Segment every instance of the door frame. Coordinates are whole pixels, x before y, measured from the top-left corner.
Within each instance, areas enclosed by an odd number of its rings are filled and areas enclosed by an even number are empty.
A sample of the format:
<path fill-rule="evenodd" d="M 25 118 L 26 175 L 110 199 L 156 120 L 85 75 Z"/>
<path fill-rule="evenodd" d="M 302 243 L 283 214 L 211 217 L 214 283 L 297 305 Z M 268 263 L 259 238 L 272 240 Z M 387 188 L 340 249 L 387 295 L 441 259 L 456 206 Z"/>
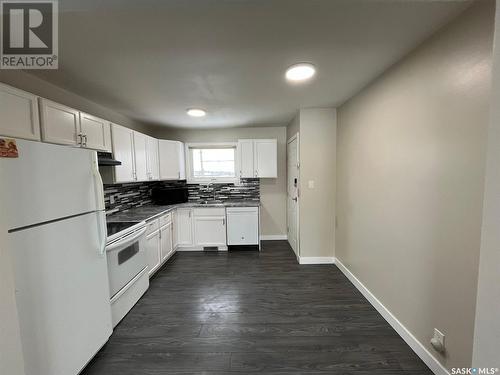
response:
<path fill-rule="evenodd" d="M 298 131 L 297 133 L 287 140 L 286 154 L 287 158 L 287 219 L 287 238 L 289 233 L 288 228 L 288 203 L 289 205 L 288 196 L 288 144 L 296 140 L 297 144 L 297 167 L 298 171 L 297 184 L 297 198 L 296 221 L 296 227 L 297 247 L 297 251 L 296 256 L 298 260 L 300 257 L 300 199 L 301 201 L 300 192 L 300 136 Z"/>

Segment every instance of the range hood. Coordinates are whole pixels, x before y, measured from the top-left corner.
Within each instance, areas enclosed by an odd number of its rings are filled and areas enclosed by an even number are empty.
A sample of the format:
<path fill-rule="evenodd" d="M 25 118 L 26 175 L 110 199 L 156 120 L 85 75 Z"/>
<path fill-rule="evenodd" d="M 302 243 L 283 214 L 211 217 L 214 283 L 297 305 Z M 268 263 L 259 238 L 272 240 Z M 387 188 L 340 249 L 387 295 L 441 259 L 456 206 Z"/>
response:
<path fill-rule="evenodd" d="M 115 160 L 113 157 L 112 153 L 104 152 L 98 152 L 98 165 L 101 166 L 113 166 L 122 165 L 121 161 Z"/>

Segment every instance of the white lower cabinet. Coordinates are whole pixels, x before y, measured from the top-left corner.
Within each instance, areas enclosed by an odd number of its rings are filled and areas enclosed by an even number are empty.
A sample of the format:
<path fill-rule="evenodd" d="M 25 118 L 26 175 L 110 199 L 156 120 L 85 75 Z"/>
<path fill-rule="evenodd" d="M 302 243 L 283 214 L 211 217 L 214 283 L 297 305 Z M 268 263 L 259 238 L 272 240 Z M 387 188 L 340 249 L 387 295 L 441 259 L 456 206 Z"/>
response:
<path fill-rule="evenodd" d="M 193 210 L 190 208 L 178 208 L 176 216 L 176 233 L 177 235 L 176 240 L 178 247 L 191 247 L 194 245 L 193 236 L 193 221 L 192 223 Z"/>
<path fill-rule="evenodd" d="M 148 263 L 148 272 L 150 276 L 158 269 L 161 263 L 160 254 L 160 232 L 161 231 L 157 230 L 151 234 L 147 235 L 146 240 L 146 248 Z"/>
<path fill-rule="evenodd" d="M 160 244 L 161 262 L 162 262 L 166 261 L 172 253 L 173 249 L 172 236 L 172 223 L 168 223 L 167 225 L 163 226 L 160 230 L 160 240 L 161 246 Z"/>
<path fill-rule="evenodd" d="M 166 262 L 174 252 L 175 248 L 173 246 L 172 237 L 172 222 L 171 217 L 173 216 L 169 213 L 159 218 L 148 223 L 148 228 L 146 234 L 146 248 L 148 263 L 148 272 L 150 277 L 160 268 L 162 264 Z"/>
<path fill-rule="evenodd" d="M 195 245 L 199 247 L 226 247 L 226 223 L 225 208 L 194 208 L 194 223 Z"/>

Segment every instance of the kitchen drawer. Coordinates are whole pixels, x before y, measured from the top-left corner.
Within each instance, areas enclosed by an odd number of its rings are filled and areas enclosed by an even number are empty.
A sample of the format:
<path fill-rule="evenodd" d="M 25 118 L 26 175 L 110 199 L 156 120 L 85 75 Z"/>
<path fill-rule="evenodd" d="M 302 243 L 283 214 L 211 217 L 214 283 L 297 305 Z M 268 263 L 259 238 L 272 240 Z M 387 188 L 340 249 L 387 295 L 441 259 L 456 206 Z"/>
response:
<path fill-rule="evenodd" d="M 147 228 L 146 235 L 148 235 L 158 230 L 159 230 L 160 225 L 159 224 L 159 219 L 155 219 L 147 223 Z"/>
<path fill-rule="evenodd" d="M 169 213 L 165 215 L 164 215 L 159 218 L 159 226 L 161 227 L 169 223 L 171 223 L 172 219 L 172 215 L 173 214 Z"/>
<path fill-rule="evenodd" d="M 196 208 L 192 211 L 194 211 L 194 216 L 225 216 L 225 208 L 223 207 L 206 207 L 201 208 Z"/>
<path fill-rule="evenodd" d="M 227 210 L 227 213 L 251 213 L 258 214 L 259 207 L 229 207 L 225 210 Z"/>

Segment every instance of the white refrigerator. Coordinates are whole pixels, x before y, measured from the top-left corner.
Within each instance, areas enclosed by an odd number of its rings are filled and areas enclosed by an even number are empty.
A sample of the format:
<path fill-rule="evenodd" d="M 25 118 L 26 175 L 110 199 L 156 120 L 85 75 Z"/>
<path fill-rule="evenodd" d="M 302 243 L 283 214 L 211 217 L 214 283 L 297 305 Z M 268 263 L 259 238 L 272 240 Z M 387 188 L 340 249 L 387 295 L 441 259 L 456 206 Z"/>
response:
<path fill-rule="evenodd" d="M 98 169 L 96 152 L 81 149 L 22 140 L 17 140 L 19 158 L 0 158 L 0 245 L 10 256 L 14 276 L 15 294 L 23 355 L 26 375 L 77 375 L 110 337 L 112 330 L 106 255 L 105 256 L 106 229 L 102 181 Z"/>

